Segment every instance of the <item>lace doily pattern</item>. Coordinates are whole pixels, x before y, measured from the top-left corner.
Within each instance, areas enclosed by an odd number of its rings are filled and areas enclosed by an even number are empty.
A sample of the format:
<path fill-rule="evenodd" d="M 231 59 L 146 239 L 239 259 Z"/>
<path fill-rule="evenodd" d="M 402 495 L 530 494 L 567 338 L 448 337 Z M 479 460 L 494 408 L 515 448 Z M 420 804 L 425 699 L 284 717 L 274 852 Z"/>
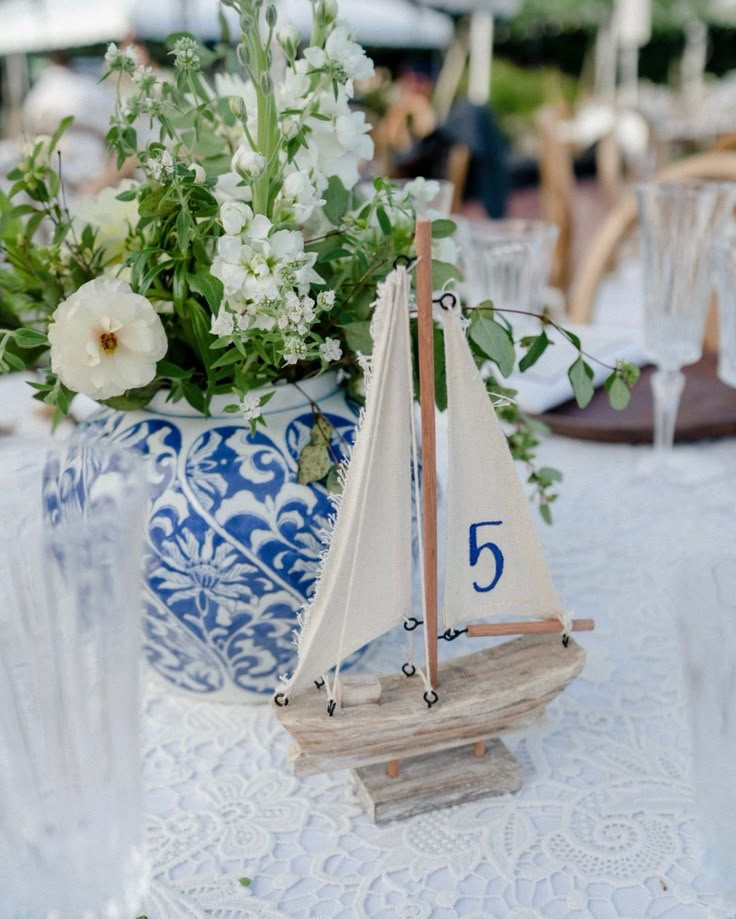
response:
<path fill-rule="evenodd" d="M 154 876 L 145 913 L 152 919 L 263 917 L 427 919 L 567 917 L 571 919 L 724 919 L 736 916 L 736 908 L 712 890 L 702 870 L 689 775 L 689 739 L 680 685 L 678 649 L 667 598 L 674 571 L 697 553 L 736 544 L 736 502 L 730 477 L 736 455 L 734 442 L 677 450 L 690 475 L 686 485 L 667 487 L 640 472 L 645 449 L 587 444 L 551 438 L 543 449 L 543 461 L 565 471 L 565 481 L 553 526 L 541 533 L 560 597 L 576 615 L 596 618 L 596 632 L 581 636 L 589 654 L 584 674 L 550 706 L 545 724 L 510 736 L 508 743 L 523 765 L 525 781 L 520 793 L 457 807 L 380 828 L 371 825 L 356 801 L 348 772 L 295 780 L 285 763 L 289 739 L 266 706 L 226 706 L 180 695 L 151 676 L 146 685 L 145 752 L 149 844 Z M 373 669 L 389 668 L 401 653 L 390 635 L 365 660 Z"/>

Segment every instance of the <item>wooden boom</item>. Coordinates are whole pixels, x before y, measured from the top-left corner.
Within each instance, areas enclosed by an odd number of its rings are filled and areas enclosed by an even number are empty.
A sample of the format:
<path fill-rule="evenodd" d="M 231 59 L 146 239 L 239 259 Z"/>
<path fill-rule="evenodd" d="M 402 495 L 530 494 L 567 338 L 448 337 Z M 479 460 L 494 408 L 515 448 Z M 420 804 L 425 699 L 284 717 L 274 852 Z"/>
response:
<path fill-rule="evenodd" d="M 482 624 L 472 624 L 467 626 L 467 637 L 478 637 L 552 633 L 557 632 L 563 632 L 562 623 L 556 619 L 521 622 L 509 622 Z M 595 627 L 594 620 L 589 618 L 571 620 L 570 631 L 592 631 Z"/>

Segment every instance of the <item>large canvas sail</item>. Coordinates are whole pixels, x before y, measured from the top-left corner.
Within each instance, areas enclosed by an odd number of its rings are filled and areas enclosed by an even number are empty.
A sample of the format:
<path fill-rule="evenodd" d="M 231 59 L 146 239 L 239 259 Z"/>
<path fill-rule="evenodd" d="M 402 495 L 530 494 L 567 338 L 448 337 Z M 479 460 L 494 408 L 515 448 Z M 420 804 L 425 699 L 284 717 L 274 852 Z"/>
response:
<path fill-rule="evenodd" d="M 409 283 L 406 269 L 398 268 L 387 278 L 376 305 L 372 329 L 374 345 L 372 363 L 367 382 L 365 411 L 357 434 L 332 535 L 330 547 L 313 600 L 307 608 L 298 642 L 299 657 L 295 672 L 283 691 L 291 696 L 328 672 L 349 654 L 403 621 L 411 612 L 412 527 L 410 414 L 413 403 L 409 330 Z"/>
<path fill-rule="evenodd" d="M 446 570 L 444 600 L 444 623 L 449 627 L 472 618 L 494 617 L 559 618 L 565 623 L 566 616 L 552 583 L 529 507 L 504 435 L 470 350 L 457 311 L 446 311 L 443 316 L 448 394 L 448 427 L 449 449 L 447 503 Z"/>

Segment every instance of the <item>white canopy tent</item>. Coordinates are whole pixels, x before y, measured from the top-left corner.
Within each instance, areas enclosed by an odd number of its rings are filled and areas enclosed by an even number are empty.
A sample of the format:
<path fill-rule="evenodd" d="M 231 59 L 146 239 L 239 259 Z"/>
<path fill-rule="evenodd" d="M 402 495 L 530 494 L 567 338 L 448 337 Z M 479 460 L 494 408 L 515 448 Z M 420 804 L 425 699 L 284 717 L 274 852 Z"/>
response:
<path fill-rule="evenodd" d="M 131 34 L 142 40 L 163 38 L 172 31 L 189 30 L 205 41 L 219 38 L 218 0 L 47 0 L 0 0 L 0 55 L 5 55 L 66 48 L 122 39 Z M 340 16 L 351 24 L 359 41 L 368 47 L 443 48 L 449 44 L 453 30 L 451 18 L 436 10 L 416 6 L 406 0 L 340 0 Z M 275 0 L 281 18 L 292 20 L 307 38 L 311 25 L 310 0 Z M 227 20 L 237 29 L 237 18 L 231 10 L 225 10 Z"/>

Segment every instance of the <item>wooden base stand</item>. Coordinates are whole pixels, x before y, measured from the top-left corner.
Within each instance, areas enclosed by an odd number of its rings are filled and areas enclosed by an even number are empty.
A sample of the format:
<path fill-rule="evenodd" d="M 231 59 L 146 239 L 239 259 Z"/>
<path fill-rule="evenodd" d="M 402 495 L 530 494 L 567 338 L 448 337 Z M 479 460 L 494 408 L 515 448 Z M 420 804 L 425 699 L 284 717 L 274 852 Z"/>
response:
<path fill-rule="evenodd" d="M 490 796 L 516 792 L 522 785 L 522 767 L 500 739 L 486 740 L 485 756 L 477 756 L 477 748 L 470 744 L 435 753 L 402 759 L 400 773 L 394 777 L 387 775 L 386 763 L 366 766 L 353 770 L 358 797 L 373 822 L 380 825 L 392 821 Z"/>

